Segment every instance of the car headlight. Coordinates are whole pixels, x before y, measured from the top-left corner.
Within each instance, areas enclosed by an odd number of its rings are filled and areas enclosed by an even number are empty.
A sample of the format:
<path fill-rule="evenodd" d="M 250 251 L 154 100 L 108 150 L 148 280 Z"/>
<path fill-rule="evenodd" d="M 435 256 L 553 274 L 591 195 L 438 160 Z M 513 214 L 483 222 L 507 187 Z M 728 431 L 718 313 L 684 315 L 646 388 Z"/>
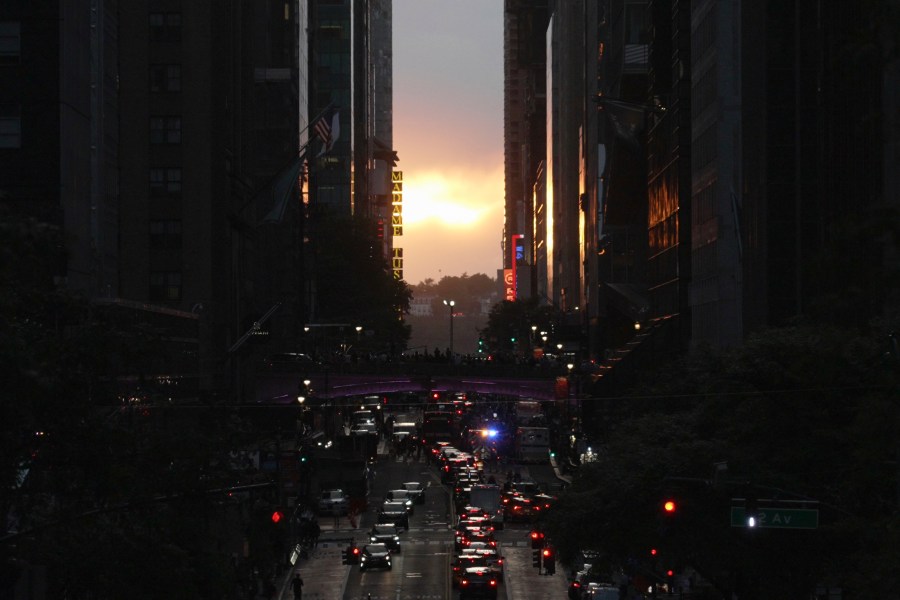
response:
<path fill-rule="evenodd" d="M 363 562 L 367 561 L 366 560 L 366 557 L 364 556 L 359 559 Z"/>
<path fill-rule="evenodd" d="M 374 543 L 375 541 L 376 543 L 376 537 L 370 537 L 370 541 Z"/>
<path fill-rule="evenodd" d="M 407 506 L 411 506 L 412 505 L 412 501 L 411 500 L 407 500 L 406 503 Z"/>
<path fill-rule="evenodd" d="M 394 536 L 393 539 L 395 541 L 399 541 L 399 536 Z"/>

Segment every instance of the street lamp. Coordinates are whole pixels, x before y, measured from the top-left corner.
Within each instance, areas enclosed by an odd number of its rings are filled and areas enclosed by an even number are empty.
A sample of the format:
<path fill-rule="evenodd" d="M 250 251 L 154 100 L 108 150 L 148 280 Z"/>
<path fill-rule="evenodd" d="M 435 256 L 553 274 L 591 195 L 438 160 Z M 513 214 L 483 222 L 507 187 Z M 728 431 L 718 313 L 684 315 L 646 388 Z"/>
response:
<path fill-rule="evenodd" d="M 444 305 L 448 306 L 449 310 L 450 318 L 450 355 L 449 359 L 454 355 L 453 347 L 453 322 L 455 301 L 451 299 L 452 300 L 447 300 L 443 300 Z"/>

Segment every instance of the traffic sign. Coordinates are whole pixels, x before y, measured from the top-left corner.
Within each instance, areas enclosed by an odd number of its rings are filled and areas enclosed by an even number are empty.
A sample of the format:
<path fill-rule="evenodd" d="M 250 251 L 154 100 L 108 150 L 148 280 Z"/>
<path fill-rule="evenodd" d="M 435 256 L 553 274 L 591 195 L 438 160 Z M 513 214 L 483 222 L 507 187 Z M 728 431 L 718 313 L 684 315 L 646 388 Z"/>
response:
<path fill-rule="evenodd" d="M 818 525 L 819 510 L 815 509 L 771 508 L 760 507 L 757 512 L 757 528 L 817 529 Z M 746 527 L 748 522 L 744 506 L 731 506 L 731 527 Z"/>

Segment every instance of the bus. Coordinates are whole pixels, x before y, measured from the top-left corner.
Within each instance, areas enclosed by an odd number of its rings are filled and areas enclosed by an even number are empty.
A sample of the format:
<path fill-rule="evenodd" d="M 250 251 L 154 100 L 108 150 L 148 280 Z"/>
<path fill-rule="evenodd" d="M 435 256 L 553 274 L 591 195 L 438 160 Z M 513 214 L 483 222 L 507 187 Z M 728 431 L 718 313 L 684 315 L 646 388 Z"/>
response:
<path fill-rule="evenodd" d="M 517 461 L 521 463 L 546 463 L 549 459 L 550 446 L 549 443 L 549 430 L 545 427 L 518 427 L 516 431 L 514 450 L 514 456 Z"/>
<path fill-rule="evenodd" d="M 452 441 L 454 437 L 454 416 L 452 412 L 446 411 L 426 411 L 423 417 L 421 432 L 422 443 L 429 446 L 438 441 Z"/>

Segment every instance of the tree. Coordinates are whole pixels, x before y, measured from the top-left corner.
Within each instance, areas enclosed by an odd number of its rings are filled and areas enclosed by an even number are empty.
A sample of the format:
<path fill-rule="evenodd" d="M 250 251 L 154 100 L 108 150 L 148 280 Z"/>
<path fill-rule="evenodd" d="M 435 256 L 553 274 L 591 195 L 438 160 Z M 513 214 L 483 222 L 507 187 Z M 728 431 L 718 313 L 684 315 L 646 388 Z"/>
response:
<path fill-rule="evenodd" d="M 746 591 L 755 586 L 758 597 L 802 597 L 817 582 L 832 581 L 862 596 L 885 596 L 895 584 L 887 573 L 897 560 L 897 467 L 890 462 L 899 448 L 895 433 L 900 422 L 897 358 L 885 354 L 887 332 L 895 330 L 897 322 L 862 331 L 822 327 L 797 327 L 772 330 L 750 338 L 743 348 L 722 352 L 699 350 L 683 359 L 642 374 L 641 383 L 616 398 L 607 399 L 608 415 L 594 444 L 599 460 L 581 467 L 575 482 L 550 513 L 548 528 L 564 560 L 572 560 L 581 548 L 598 551 L 607 570 L 625 566 L 646 573 L 653 569 L 647 549 L 655 548 L 677 567 L 691 565 L 725 592 L 733 589 L 736 574 L 743 573 Z M 811 498 L 820 502 L 820 528 L 797 533 L 768 529 L 751 532 L 729 526 L 728 513 L 732 496 L 741 496 L 748 484 L 764 497 Z M 659 503 L 670 492 L 679 495 L 678 522 L 662 523 Z M 729 477 L 713 482 L 712 464 L 727 460 Z M 764 572 L 768 577 L 754 582 L 747 574 Z"/>
<path fill-rule="evenodd" d="M 405 348 L 409 337 L 409 327 L 402 322 L 402 316 L 408 314 L 412 292 L 404 281 L 394 279 L 387 263 L 380 251 L 380 242 L 376 243 L 365 220 L 356 218 L 320 217 L 316 220 L 315 235 L 328 243 L 317 244 L 314 265 L 317 296 L 315 313 L 316 319 L 325 322 L 350 322 L 354 327 L 357 323 L 374 334 L 374 343 L 380 349 L 398 352 Z"/>
<path fill-rule="evenodd" d="M 489 314 L 487 327 L 482 330 L 482 337 L 486 342 L 488 351 L 502 356 L 524 352 L 530 345 L 535 332 L 545 331 L 553 332 L 559 324 L 560 311 L 551 305 L 540 305 L 537 298 L 529 298 L 523 300 L 503 301 L 494 305 Z M 532 326 L 537 327 L 533 332 Z"/>

